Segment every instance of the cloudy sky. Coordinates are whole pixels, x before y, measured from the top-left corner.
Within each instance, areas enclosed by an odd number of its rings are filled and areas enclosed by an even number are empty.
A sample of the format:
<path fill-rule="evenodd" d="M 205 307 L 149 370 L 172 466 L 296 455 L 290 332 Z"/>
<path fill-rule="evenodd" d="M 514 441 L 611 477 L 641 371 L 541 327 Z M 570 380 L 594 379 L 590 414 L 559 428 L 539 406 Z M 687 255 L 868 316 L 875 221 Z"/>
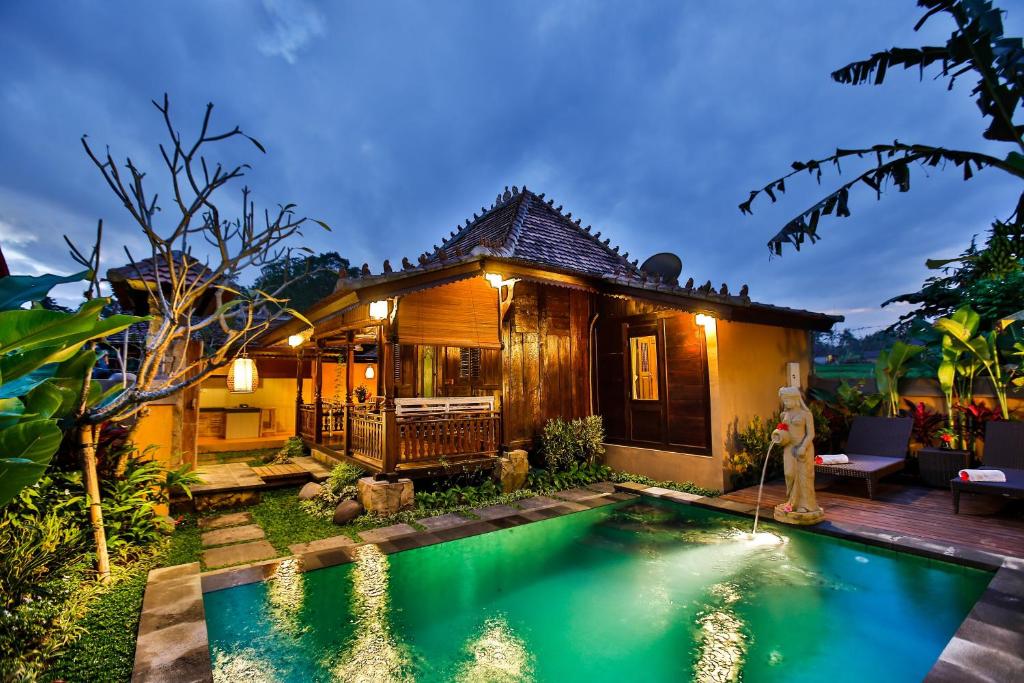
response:
<path fill-rule="evenodd" d="M 978 147 L 983 126 L 966 83 L 949 93 L 943 83 L 894 72 L 884 87 L 842 87 L 829 79 L 831 69 L 893 45 L 942 44 L 951 27 L 940 17 L 914 35 L 919 11 L 911 0 L 655 2 L 314 2 L 307 0 L 133 2 L 2 3 L 0 16 L 4 63 L 0 78 L 0 244 L 16 273 L 71 272 L 61 233 L 85 242 L 100 217 L 107 227 L 107 267 L 121 264 L 124 243 L 141 253 L 140 238 L 78 144 L 81 134 L 150 170 L 149 181 L 160 183 L 161 120 L 149 101 L 168 91 L 179 126 L 193 132 L 207 101 L 215 102 L 215 124 L 239 126 L 266 144 L 266 156 L 240 142 L 225 149 L 225 156 L 255 165 L 247 180 L 263 203 L 296 202 L 305 213 L 331 223 L 334 232 L 307 231 L 301 243 L 318 250 L 334 250 L 379 272 L 383 259 L 414 258 L 508 185 L 523 185 L 548 195 L 639 258 L 668 249 L 682 256 L 685 277 L 749 286 L 756 300 L 847 315 L 848 326 L 865 330 L 892 321 L 899 311 L 877 305 L 892 295 L 916 289 L 926 275 L 925 258 L 956 254 L 995 218 L 1007 215 L 1020 188 L 997 172 L 986 171 L 964 184 L 957 173 L 915 173 L 909 194 L 856 195 L 851 218 L 823 225 L 824 240 L 813 248 L 770 260 L 765 242 L 778 228 L 838 181 L 830 175 L 821 189 L 808 179 L 795 183 L 780 205 L 759 204 L 753 218 L 736 210 L 749 191 L 786 171 L 791 161 L 822 155 L 833 149 L 893 140 Z M 1024 34 L 1024 9 L 1006 18 L 1007 34 Z"/>

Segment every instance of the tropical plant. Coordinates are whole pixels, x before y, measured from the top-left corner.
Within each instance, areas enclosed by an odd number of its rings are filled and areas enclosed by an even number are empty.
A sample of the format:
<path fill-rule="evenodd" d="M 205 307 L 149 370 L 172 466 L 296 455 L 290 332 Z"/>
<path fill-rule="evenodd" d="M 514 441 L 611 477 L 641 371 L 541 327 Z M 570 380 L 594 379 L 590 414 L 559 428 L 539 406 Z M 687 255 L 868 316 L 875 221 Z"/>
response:
<path fill-rule="evenodd" d="M 966 404 L 958 404 L 955 409 L 958 414 L 957 440 L 961 446 L 972 452 L 976 452 L 976 445 L 977 441 L 984 438 L 986 423 L 1002 419 L 1000 412 L 978 401 L 973 401 Z"/>
<path fill-rule="evenodd" d="M 569 420 L 558 418 L 551 419 L 545 424 L 541 437 L 541 449 L 548 468 L 554 470 L 567 468 L 573 463 L 590 465 L 596 463 L 604 451 L 604 431 L 602 418 L 597 415 Z"/>
<path fill-rule="evenodd" d="M 877 359 L 874 372 L 878 390 L 884 398 L 888 416 L 897 416 L 899 409 L 899 382 L 906 374 L 909 368 L 909 362 L 925 350 L 923 346 L 910 345 L 900 341 L 896 341 L 891 348 L 881 351 Z"/>
<path fill-rule="evenodd" d="M 305 445 L 301 438 L 294 436 L 286 440 L 282 448 L 268 457 L 267 461 L 273 464 L 284 464 L 291 463 L 293 458 L 305 455 Z"/>
<path fill-rule="evenodd" d="M 735 434 L 734 447 L 727 452 L 725 466 L 734 489 L 752 485 L 758 482 L 772 443 L 771 435 L 780 419 L 780 412 L 777 412 L 766 420 L 756 415 L 747 426 Z M 767 463 L 766 479 L 777 477 L 782 473 L 782 460 L 778 456 Z"/>
<path fill-rule="evenodd" d="M 341 501 L 354 498 L 357 494 L 356 482 L 366 473 L 363 469 L 357 466 L 346 462 L 342 462 L 335 466 L 315 496 L 308 500 L 302 501 L 301 506 L 307 513 L 322 519 L 330 519 Z"/>
<path fill-rule="evenodd" d="M 1009 419 L 1007 393 L 1009 388 L 1017 378 L 1017 366 L 1004 366 L 1000 357 L 997 332 L 993 331 L 976 335 L 978 316 L 969 305 L 957 310 L 953 317 L 939 319 L 934 324 L 936 329 L 948 336 L 951 346 L 976 362 L 989 377 L 997 398 L 1003 419 Z M 1017 356 L 1024 352 L 1024 346 L 1019 341 L 1014 352 Z"/>
<path fill-rule="evenodd" d="M 931 446 L 946 420 L 945 416 L 930 409 L 922 402 L 915 403 L 909 400 L 904 400 L 907 406 L 906 414 L 913 419 L 912 438 L 925 446 Z"/>
<path fill-rule="evenodd" d="M 564 468 L 554 469 L 531 469 L 527 475 L 526 489 L 538 492 L 547 492 L 582 486 L 610 479 L 613 473 L 610 467 L 594 462 L 581 462 L 573 461 Z"/>
<path fill-rule="evenodd" d="M 74 414 L 81 402 L 99 405 L 111 399 L 120 388 L 105 394 L 89 376 L 100 354 L 85 345 L 106 335 L 122 330 L 141 319 L 122 315 L 100 319 L 101 310 L 108 300 L 100 298 L 85 302 L 73 313 L 20 306 L 41 299 L 54 285 L 85 279 L 90 273 L 84 272 L 69 276 L 10 276 L 0 279 L 0 506 L 13 499 L 22 488 L 37 481 L 43 474 L 62 440 L 62 421 Z"/>
<path fill-rule="evenodd" d="M 863 184 L 880 199 L 888 184 L 903 192 L 910 191 L 911 166 L 920 166 L 927 173 L 931 169 L 958 168 L 967 181 L 977 169 L 994 168 L 1019 181 L 1024 179 L 1024 127 L 1013 121 L 1024 95 L 1024 49 L 1019 38 L 1004 37 L 1001 11 L 986 0 L 919 0 L 918 4 L 926 10 L 915 31 L 933 16 L 942 14 L 951 19 L 954 27 L 945 45 L 916 48 L 892 48 L 834 71 L 831 75 L 836 82 L 853 85 L 868 83 L 881 84 L 890 72 L 912 68 L 922 74 L 930 67 L 938 67 L 940 77 L 947 79 L 951 89 L 957 79 L 969 75 L 978 79 L 971 92 L 987 125 L 984 136 L 987 140 L 1011 143 L 1014 148 L 1004 158 L 979 151 L 954 149 L 936 145 L 889 142 L 853 149 L 840 149 L 823 158 L 793 163 L 791 172 L 750 193 L 748 198 L 738 206 L 742 213 L 751 213 L 754 199 L 765 194 L 773 203 L 786 188 L 786 181 L 796 174 L 806 172 L 820 181 L 825 167 L 833 164 L 838 172 L 841 163 L 866 158 L 873 160 L 872 165 L 789 221 L 767 244 L 773 253 L 781 255 L 784 243 L 798 248 L 806 241 L 813 243 L 819 239 L 818 224 L 823 216 L 848 217 L 851 190 Z M 1019 226 L 1024 219 L 1024 196 L 1023 192 L 1018 207 L 1007 222 Z"/>

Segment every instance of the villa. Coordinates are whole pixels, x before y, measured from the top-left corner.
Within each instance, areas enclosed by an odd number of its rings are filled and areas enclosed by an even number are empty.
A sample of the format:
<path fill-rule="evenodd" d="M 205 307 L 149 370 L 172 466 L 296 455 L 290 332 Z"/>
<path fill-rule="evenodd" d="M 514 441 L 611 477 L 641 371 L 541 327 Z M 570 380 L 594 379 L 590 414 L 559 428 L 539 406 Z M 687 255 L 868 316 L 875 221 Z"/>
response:
<path fill-rule="evenodd" d="M 744 285 L 732 294 L 726 286 L 698 285 L 643 270 L 624 252 L 543 195 L 513 186 L 418 259 L 373 275 L 364 265 L 362 278 L 340 278 L 334 293 L 304 313 L 314 329 L 295 319 L 266 334 L 253 354 L 263 385 L 250 395 L 231 395 L 221 374 L 204 382 L 198 409 L 200 443 L 212 450 L 237 450 L 238 444 L 280 439 L 293 429 L 315 450 L 337 458 L 349 457 L 370 471 L 421 477 L 454 466 L 481 466 L 505 449 L 532 448 L 547 419 L 601 414 L 606 425 L 608 465 L 656 478 L 689 481 L 718 491 L 728 487 L 723 465 L 732 433 L 754 416 L 773 413 L 779 385 L 805 385 L 812 364 L 810 332 L 829 330 L 841 317 L 752 302 Z M 231 420 L 241 425 L 247 411 L 253 414 L 250 433 L 230 432 Z"/>

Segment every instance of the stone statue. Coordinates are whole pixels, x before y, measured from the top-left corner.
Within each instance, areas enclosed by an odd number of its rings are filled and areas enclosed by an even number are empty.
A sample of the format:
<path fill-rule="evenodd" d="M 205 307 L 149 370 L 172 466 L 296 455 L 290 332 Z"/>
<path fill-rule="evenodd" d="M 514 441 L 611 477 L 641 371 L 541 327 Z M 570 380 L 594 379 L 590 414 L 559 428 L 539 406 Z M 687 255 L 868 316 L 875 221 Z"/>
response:
<path fill-rule="evenodd" d="M 814 487 L 814 426 L 813 415 L 804 402 L 799 387 L 784 387 L 779 390 L 779 396 L 784 406 L 780 423 L 772 435 L 772 441 L 782 447 L 787 497 L 786 502 L 776 506 L 774 510 L 774 518 L 780 522 L 805 525 L 814 524 L 822 520 L 824 516 L 823 510 L 817 505 Z"/>

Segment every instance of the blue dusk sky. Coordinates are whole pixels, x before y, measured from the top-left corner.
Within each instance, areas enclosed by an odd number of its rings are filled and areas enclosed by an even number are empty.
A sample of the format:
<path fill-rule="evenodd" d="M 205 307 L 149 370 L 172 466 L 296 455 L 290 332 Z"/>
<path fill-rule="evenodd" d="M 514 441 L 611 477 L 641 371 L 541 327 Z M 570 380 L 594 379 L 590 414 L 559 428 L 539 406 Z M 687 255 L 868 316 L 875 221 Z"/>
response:
<path fill-rule="evenodd" d="M 666 249 L 682 256 L 685 277 L 729 283 L 732 292 L 748 282 L 754 300 L 845 315 L 849 327 L 866 331 L 894 320 L 900 309 L 878 307 L 888 297 L 919 288 L 926 258 L 954 255 L 1014 206 L 1020 184 L 988 169 L 965 184 L 957 171 L 914 171 L 910 194 L 889 193 L 878 203 L 864 187 L 852 200 L 853 217 L 822 224 L 820 244 L 770 260 L 765 243 L 784 223 L 840 181 L 831 173 L 820 188 L 809 178 L 796 179 L 780 204 L 759 203 L 752 218 L 736 208 L 749 192 L 788 170 L 791 161 L 890 140 L 985 148 L 1003 157 L 1006 147 L 981 140 L 982 123 L 966 80 L 954 90 L 917 72 L 891 73 L 884 87 L 838 85 L 829 78 L 830 70 L 892 45 L 942 44 L 952 27 L 939 16 L 916 35 L 911 29 L 921 13 L 911 0 L 652 2 L 313 2 L 309 0 L 130 2 L 99 0 L 74 2 L 4 2 L 0 7 L 0 100 L 0 243 L 15 273 L 72 272 L 61 233 L 86 242 L 100 217 L 107 227 L 105 268 L 122 264 L 125 243 L 141 254 L 141 236 L 83 153 L 80 136 L 136 161 L 156 184 L 166 176 L 155 144 L 163 140 L 162 120 L 149 101 L 169 92 L 177 123 L 187 133 L 195 130 L 207 102 L 215 103 L 214 125 L 242 128 L 265 143 L 266 156 L 241 141 L 225 147 L 226 156 L 255 166 L 247 178 L 262 205 L 295 202 L 303 212 L 332 224 L 333 233 L 311 228 L 296 244 L 339 253 L 378 272 L 384 259 L 414 258 L 513 183 L 544 193 L 639 259 Z M 1007 34 L 1024 33 L 1024 8 L 1005 1 Z M 61 291 L 67 303 L 80 287 Z"/>

